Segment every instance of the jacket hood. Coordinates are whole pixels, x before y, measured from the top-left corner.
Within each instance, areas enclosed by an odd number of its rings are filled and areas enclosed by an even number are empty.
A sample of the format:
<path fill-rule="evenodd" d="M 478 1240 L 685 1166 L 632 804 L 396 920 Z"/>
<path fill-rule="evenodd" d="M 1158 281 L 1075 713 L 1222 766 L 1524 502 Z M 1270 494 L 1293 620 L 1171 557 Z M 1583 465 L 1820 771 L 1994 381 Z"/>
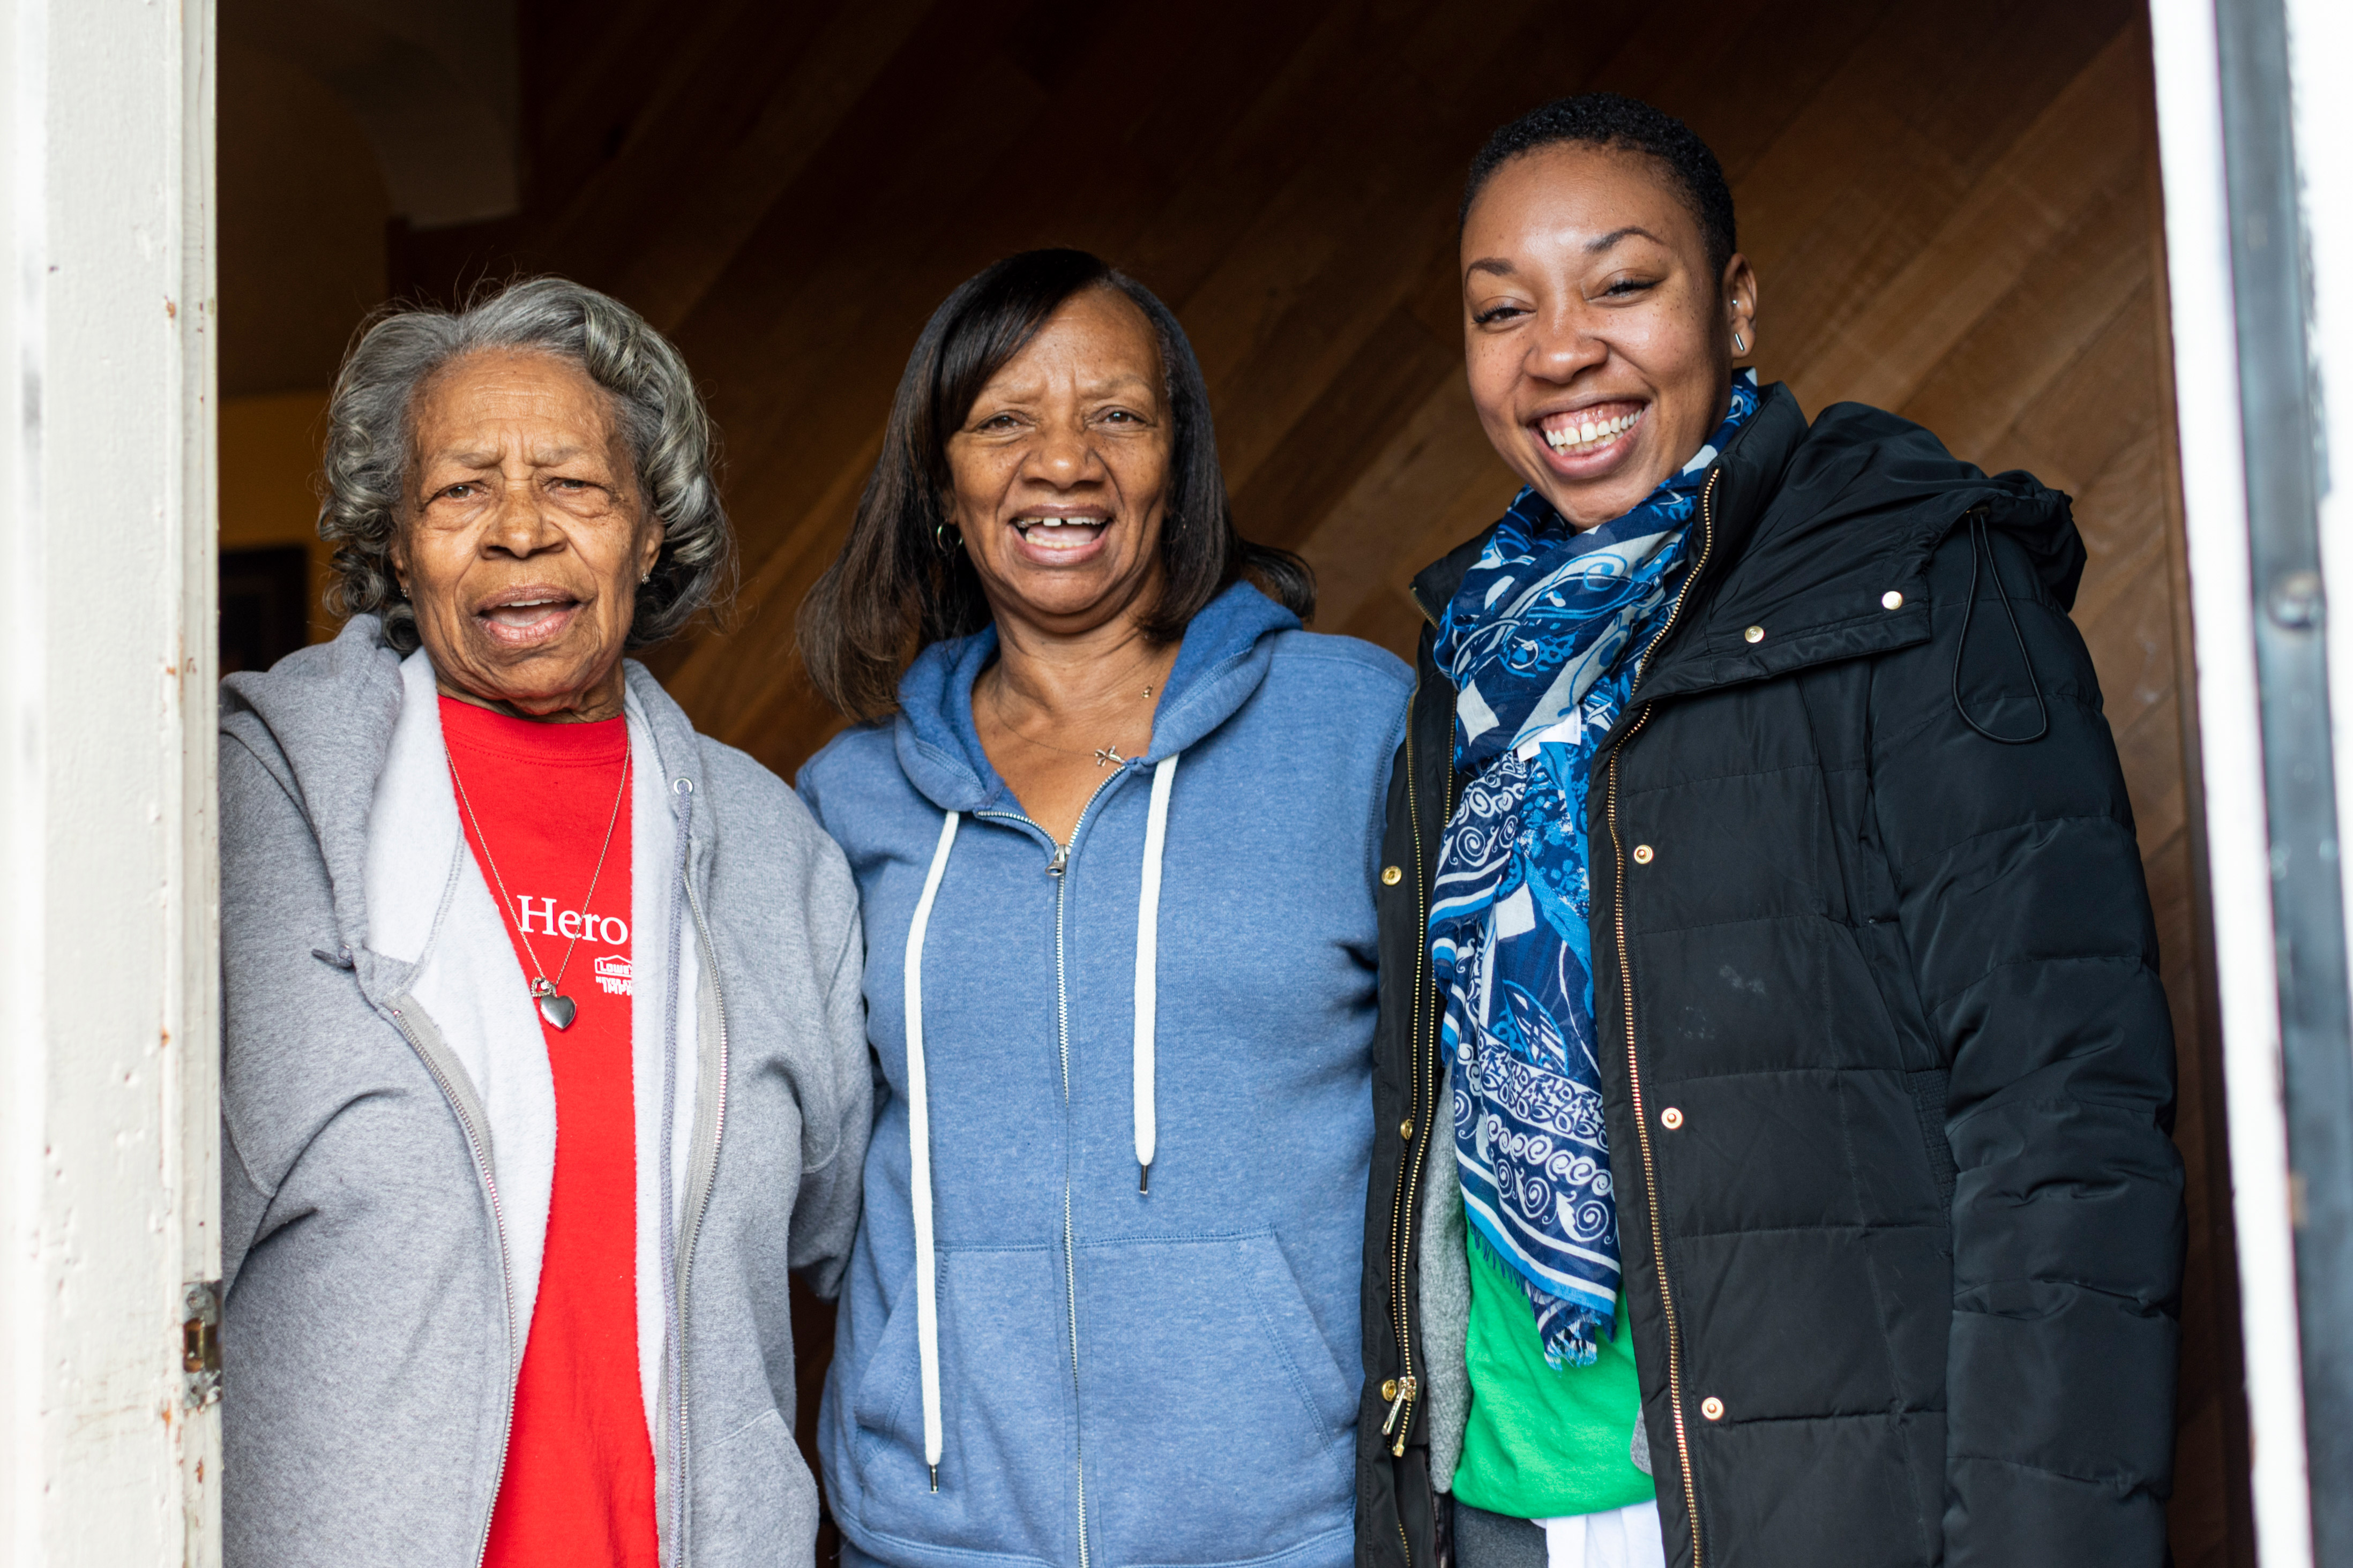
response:
<path fill-rule="evenodd" d="M 1715 465 L 1703 516 L 1715 531 L 1694 565 L 1692 598 L 1657 649 L 1638 693 L 1642 700 L 1772 675 L 1827 659 L 1866 655 L 1929 637 L 1928 556 L 1972 512 L 2023 547 L 2042 589 L 2063 610 L 2071 606 L 2087 558 L 2065 497 L 2019 469 L 1993 475 L 1952 456 L 1932 431 L 1895 415 L 1855 402 L 1831 405 L 1809 426 L 1793 393 L 1778 382 Z M 1484 531 L 1426 569 L 1414 583 L 1415 599 L 1434 620 L 1486 542 Z"/>
<path fill-rule="evenodd" d="M 1982 508 L 1989 522 L 2023 544 L 2047 592 L 2070 608 L 2086 558 L 2065 497 L 2021 469 L 1992 475 L 1956 457 L 1926 427 L 1866 404 L 1839 403 L 1825 408 L 1809 426 L 1787 384 L 1774 384 L 1757 417 L 1725 453 L 1719 506 L 1724 529 L 1720 545 L 1739 559 L 1742 574 L 1754 576 L 1766 563 L 1791 594 L 1801 594 L 1824 573 L 1805 571 L 1797 562 L 1826 553 L 1891 553 L 1932 549 L 1963 515 Z"/>
<path fill-rule="evenodd" d="M 1952 456 L 1932 432 L 1900 416 L 1858 403 L 1833 404 L 1808 426 L 1792 393 L 1777 383 L 1757 416 L 1720 459 L 1712 548 L 1722 565 L 1696 567 L 1692 600 L 1639 689 L 1645 700 L 1760 678 L 1832 659 L 1867 655 L 1925 640 L 1930 636 L 1929 559 L 1940 543 L 1973 514 L 2024 549 L 2042 590 L 2063 610 L 2071 606 L 2087 559 L 2066 498 L 2021 470 L 1993 475 Z"/>
<path fill-rule="evenodd" d="M 976 681 L 997 655 L 997 635 L 994 625 L 968 637 L 934 643 L 923 650 L 899 684 L 900 712 L 892 722 L 897 756 L 910 782 L 940 810 L 967 812 L 998 808 L 1010 795 L 986 756 L 973 720 L 972 695 Z M 1181 752 L 1218 728 L 1247 701 L 1264 679 L 1279 636 L 1301 628 L 1301 620 L 1245 581 L 1229 586 L 1189 622 L 1156 710 L 1149 753 L 1134 761 L 1150 763 Z"/>

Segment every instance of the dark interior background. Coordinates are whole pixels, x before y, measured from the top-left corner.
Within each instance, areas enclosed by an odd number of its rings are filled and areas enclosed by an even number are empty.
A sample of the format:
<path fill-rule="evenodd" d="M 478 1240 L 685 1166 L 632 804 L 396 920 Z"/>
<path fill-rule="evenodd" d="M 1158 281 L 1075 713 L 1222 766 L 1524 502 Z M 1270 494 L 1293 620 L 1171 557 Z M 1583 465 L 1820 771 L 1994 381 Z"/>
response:
<path fill-rule="evenodd" d="M 2245 1431 L 2199 798 L 2147 36 L 2131 0 L 1673 0 L 1613 11 L 1546 3 L 960 4 L 949 0 L 221 0 L 222 526 L 225 548 L 301 547 L 304 557 L 242 557 L 223 636 L 248 660 L 328 633 L 311 481 L 327 385 L 355 323 L 386 297 L 445 300 L 517 271 L 558 270 L 621 296 L 681 343 L 726 437 L 725 493 L 743 538 L 744 582 L 730 613 L 650 659 L 700 725 L 788 774 L 835 727 L 790 658 L 794 606 L 836 549 L 875 453 L 888 399 L 922 321 L 953 285 L 1001 253 L 1050 242 L 1092 247 L 1144 279 L 1181 314 L 1207 373 L 1242 529 L 1304 553 L 1321 583 L 1319 626 L 1409 652 L 1419 620 L 1402 590 L 1419 565 L 1493 519 L 1514 488 L 1480 434 L 1462 385 L 1452 222 L 1463 163 L 1493 124 L 1552 95 L 1601 86 L 1645 97 L 1689 121 L 1723 156 L 1761 284 L 1759 366 L 1812 408 L 1854 397 L 1908 414 L 1988 469 L 2024 466 L 2073 494 L 2093 558 L 2078 604 L 2133 794 L 2179 1032 L 2189 1222 L 2174 1551 L 2181 1564 L 2253 1563 Z M 830 1342 L 829 1316 L 802 1299 L 804 1433 Z"/>

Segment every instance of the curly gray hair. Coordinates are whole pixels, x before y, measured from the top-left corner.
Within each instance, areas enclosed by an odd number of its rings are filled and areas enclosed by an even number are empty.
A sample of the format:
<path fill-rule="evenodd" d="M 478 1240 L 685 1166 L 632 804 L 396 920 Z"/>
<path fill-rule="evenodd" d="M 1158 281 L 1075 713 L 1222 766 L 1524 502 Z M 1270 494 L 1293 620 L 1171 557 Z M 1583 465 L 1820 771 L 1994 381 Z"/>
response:
<path fill-rule="evenodd" d="M 414 613 L 393 573 L 390 550 L 404 506 L 411 457 L 409 418 L 416 394 L 433 374 L 461 356 L 483 350 L 540 351 L 575 363 L 612 395 L 618 425 L 632 454 L 640 491 L 666 531 L 649 582 L 640 586 L 628 647 L 642 647 L 675 635 L 718 595 L 733 566 L 733 536 L 713 478 L 714 437 L 708 416 L 682 358 L 671 344 L 626 305 L 600 292 L 556 277 L 515 281 L 456 310 L 399 307 L 375 320 L 347 355 L 331 397 L 318 532 L 334 547 L 329 605 L 337 615 L 378 614 L 391 646 L 406 653 L 419 645 Z"/>

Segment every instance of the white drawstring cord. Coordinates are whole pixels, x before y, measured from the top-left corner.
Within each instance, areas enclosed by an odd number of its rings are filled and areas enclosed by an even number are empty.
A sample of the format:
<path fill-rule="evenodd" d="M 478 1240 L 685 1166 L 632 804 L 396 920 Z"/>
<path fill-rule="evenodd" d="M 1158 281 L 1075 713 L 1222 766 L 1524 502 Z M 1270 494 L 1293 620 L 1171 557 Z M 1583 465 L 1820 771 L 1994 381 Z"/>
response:
<path fill-rule="evenodd" d="M 934 853 L 911 922 L 903 961 L 903 990 L 909 1108 L 910 1177 L 916 1261 L 916 1318 L 925 1458 L 933 1492 L 938 1490 L 938 1468 L 944 1448 L 939 1364 L 935 1256 L 922 988 L 922 961 L 931 915 L 958 827 L 960 814 L 945 813 Z M 1157 913 L 1168 807 L 1178 757 L 1173 754 L 1156 764 L 1147 818 L 1138 921 L 1134 1082 L 1134 1145 L 1141 1173 L 1139 1191 L 1148 1192 L 1149 1169 L 1156 1149 L 1155 1068 Z"/>
<path fill-rule="evenodd" d="M 916 1264 L 916 1313 L 924 1447 L 932 1490 L 936 1493 L 943 1447 L 936 1296 L 936 1267 L 933 1209 L 926 1077 L 923 1031 L 922 961 L 930 918 L 960 820 L 959 813 L 946 813 L 937 844 L 910 927 L 903 963 L 903 986 L 909 1104 L 910 1173 Z"/>
<path fill-rule="evenodd" d="M 1167 816 L 1178 756 L 1173 753 L 1155 765 L 1145 838 L 1138 916 L 1134 985 L 1134 1142 L 1139 1170 L 1139 1193 L 1149 1193 L 1149 1172 L 1156 1152 L 1156 1109 L 1155 1079 L 1157 908 L 1159 902 Z"/>

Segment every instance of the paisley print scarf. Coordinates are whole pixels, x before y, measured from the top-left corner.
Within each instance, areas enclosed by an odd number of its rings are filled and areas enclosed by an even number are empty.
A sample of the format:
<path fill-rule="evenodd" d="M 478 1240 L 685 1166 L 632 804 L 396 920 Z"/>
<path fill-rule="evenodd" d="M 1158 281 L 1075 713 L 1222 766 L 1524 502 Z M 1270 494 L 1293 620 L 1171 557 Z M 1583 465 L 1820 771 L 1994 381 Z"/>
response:
<path fill-rule="evenodd" d="M 1551 1365 L 1591 1363 L 1600 1340 L 1611 1336 L 1620 1275 L 1619 1237 L 1594 1030 L 1587 827 L 1588 776 L 1596 749 L 1622 712 L 1642 655 L 1665 625 L 1664 610 L 1686 565 L 1687 531 L 1708 467 L 1759 404 L 1753 372 L 1736 377 L 1728 416 L 1692 460 L 1622 518 L 1579 533 L 1531 488 L 1516 498 L 1441 617 L 1434 653 L 1457 687 L 1456 764 L 1471 779 L 1441 839 L 1430 934 L 1451 1089 L 1458 1169 L 1472 1231 L 1524 1284 Z"/>

